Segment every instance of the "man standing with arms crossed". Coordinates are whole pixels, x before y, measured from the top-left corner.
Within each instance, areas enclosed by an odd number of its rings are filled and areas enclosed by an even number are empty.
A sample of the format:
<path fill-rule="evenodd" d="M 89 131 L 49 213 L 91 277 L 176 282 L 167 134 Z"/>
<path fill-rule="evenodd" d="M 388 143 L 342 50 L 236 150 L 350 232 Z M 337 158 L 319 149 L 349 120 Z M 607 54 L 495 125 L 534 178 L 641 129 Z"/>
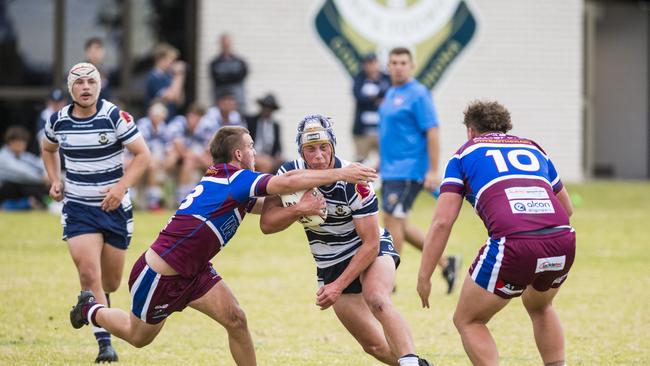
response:
<path fill-rule="evenodd" d="M 390 51 L 388 68 L 392 83 L 380 107 L 379 141 L 380 145 L 380 171 L 382 179 L 382 207 L 384 214 L 384 225 L 391 234 L 397 251 L 401 253 L 404 240 L 422 251 L 424 239 L 424 233 L 408 223 L 407 216 L 418 194 L 422 188 L 429 192 L 435 191 L 440 182 L 438 166 L 439 154 L 439 138 L 438 119 L 429 90 L 411 76 L 415 67 L 411 53 L 407 48 L 397 47 Z M 442 273 L 448 285 L 447 294 L 452 292 L 461 258 L 450 256 L 440 259 L 439 265 L 444 269 Z"/>

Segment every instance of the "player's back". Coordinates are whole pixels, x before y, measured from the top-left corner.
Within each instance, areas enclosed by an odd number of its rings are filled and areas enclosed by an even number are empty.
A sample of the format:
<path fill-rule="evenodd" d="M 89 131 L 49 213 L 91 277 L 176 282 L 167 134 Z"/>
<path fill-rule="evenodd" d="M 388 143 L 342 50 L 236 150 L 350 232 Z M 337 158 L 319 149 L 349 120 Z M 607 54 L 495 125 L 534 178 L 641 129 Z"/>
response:
<path fill-rule="evenodd" d="M 493 238 L 497 238 L 516 233 L 527 232 L 544 228 L 569 225 L 568 216 L 556 195 L 562 188 L 562 183 L 553 164 L 542 149 L 534 141 L 500 133 L 489 133 L 470 140 L 450 159 L 446 170 L 441 192 L 451 191 L 464 194 L 466 198 L 475 208 Z"/>

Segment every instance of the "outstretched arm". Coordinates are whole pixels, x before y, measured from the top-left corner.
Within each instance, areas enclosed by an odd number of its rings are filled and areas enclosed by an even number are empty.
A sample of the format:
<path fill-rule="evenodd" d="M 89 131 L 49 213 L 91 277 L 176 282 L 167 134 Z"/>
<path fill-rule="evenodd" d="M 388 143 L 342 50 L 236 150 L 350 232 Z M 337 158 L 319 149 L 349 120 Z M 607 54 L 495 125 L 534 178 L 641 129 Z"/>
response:
<path fill-rule="evenodd" d="M 375 180 L 378 177 L 375 170 L 361 164 L 356 163 L 352 163 L 343 168 L 322 170 L 303 170 L 305 169 L 294 170 L 279 176 L 275 176 L 271 178 L 267 186 L 267 191 L 269 195 L 291 193 L 300 190 L 304 190 L 319 186 L 331 184 L 338 181 L 345 181 L 351 183 L 361 183 Z"/>
<path fill-rule="evenodd" d="M 431 287 L 431 277 L 438 262 L 446 246 L 453 225 L 460 211 L 462 203 L 462 195 L 447 192 L 440 195 L 433 220 L 425 238 L 418 277 L 417 290 L 422 302 L 423 307 L 429 307 L 429 298 Z"/>

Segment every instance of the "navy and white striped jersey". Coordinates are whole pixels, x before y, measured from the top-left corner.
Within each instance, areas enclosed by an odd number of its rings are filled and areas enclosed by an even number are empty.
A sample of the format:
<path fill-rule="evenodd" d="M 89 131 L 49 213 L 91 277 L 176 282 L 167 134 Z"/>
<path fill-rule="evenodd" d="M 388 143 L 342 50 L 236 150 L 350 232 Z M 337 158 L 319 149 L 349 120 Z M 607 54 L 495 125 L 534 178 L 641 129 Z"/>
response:
<path fill-rule="evenodd" d="M 362 243 L 361 239 L 356 231 L 353 219 L 378 214 L 378 200 L 371 185 L 365 186 L 339 181 L 332 185 L 317 187 L 323 195 L 327 204 L 327 218 L 324 223 L 319 226 L 305 227 L 305 232 L 309 241 L 310 248 L 318 268 L 326 268 L 341 262 L 351 257 L 355 254 Z M 305 162 L 302 158 L 283 164 L 276 174 L 280 175 L 295 169 L 307 169 Z M 392 244 L 392 239 L 388 232 L 380 227 L 380 241 L 387 241 Z M 340 168 L 350 163 L 335 157 L 335 168 Z"/>
<path fill-rule="evenodd" d="M 64 156 L 66 169 L 65 186 L 65 202 L 71 201 L 93 206 L 100 206 L 105 196 L 102 190 L 117 183 L 123 175 L 123 159 L 124 145 L 131 143 L 141 136 L 131 116 L 127 113 L 119 110 L 114 104 L 102 99 L 97 102 L 97 113 L 89 118 L 81 119 L 72 116 L 73 104 L 68 105 L 52 115 L 45 126 L 45 136 L 51 143 L 58 144 Z M 131 206 L 128 191 L 123 201 L 123 206 Z"/>
<path fill-rule="evenodd" d="M 137 120 L 136 123 L 137 128 L 148 146 L 153 156 L 160 158 L 164 158 L 164 155 L 172 139 L 169 127 L 164 121 L 156 126 L 149 117 L 144 117 Z"/>

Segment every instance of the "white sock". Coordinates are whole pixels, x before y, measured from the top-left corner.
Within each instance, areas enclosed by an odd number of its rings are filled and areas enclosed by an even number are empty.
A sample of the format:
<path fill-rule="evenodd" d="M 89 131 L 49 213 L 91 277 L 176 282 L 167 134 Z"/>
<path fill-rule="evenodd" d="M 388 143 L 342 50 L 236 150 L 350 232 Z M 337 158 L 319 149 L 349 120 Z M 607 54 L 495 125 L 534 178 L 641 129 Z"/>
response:
<path fill-rule="evenodd" d="M 407 354 L 398 359 L 399 365 L 402 366 L 418 366 L 418 358 L 416 355 L 412 354 Z"/>
<path fill-rule="evenodd" d="M 88 310 L 87 319 L 89 324 L 93 326 L 93 332 L 97 333 L 97 331 L 95 331 L 95 328 L 102 329 L 102 331 L 106 332 L 107 331 L 102 328 L 96 327 L 92 320 L 92 317 L 94 313 L 97 309 L 103 308 L 106 306 L 102 304 L 100 304 L 99 303 L 94 305 Z"/>

